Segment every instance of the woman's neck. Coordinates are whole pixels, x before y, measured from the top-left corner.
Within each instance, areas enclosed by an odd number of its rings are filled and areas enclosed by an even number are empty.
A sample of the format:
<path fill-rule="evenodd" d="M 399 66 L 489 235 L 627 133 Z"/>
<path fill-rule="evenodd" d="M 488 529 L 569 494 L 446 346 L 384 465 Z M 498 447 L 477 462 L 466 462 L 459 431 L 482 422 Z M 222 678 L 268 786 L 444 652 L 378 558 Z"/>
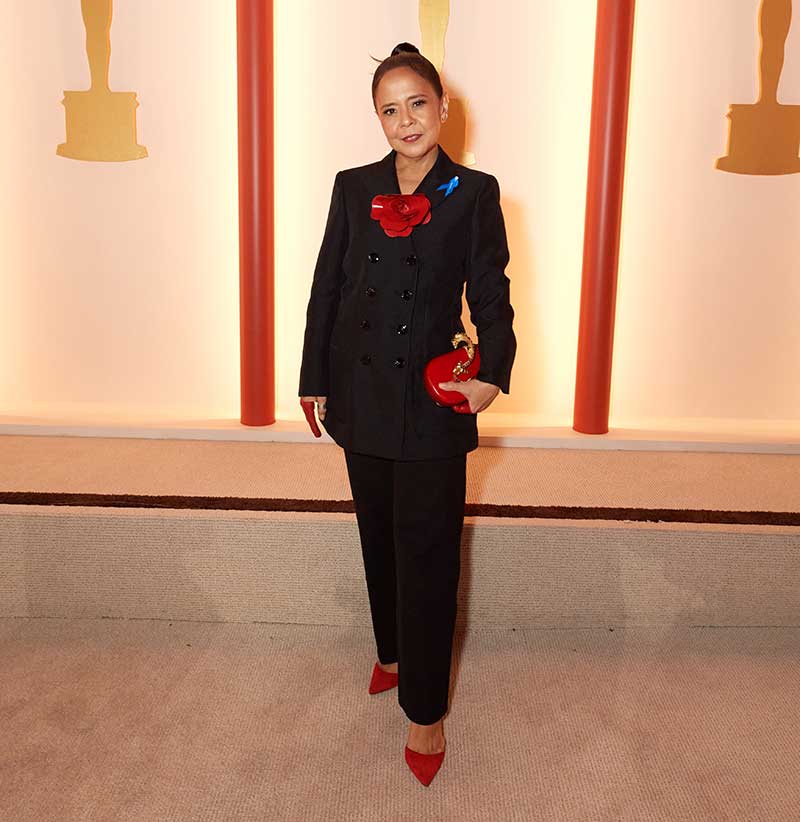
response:
<path fill-rule="evenodd" d="M 395 167 L 397 179 L 400 186 L 401 193 L 412 193 L 418 185 L 435 164 L 438 157 L 438 143 L 431 151 L 419 158 L 409 160 L 396 152 Z M 403 192 L 404 185 L 411 191 Z"/>

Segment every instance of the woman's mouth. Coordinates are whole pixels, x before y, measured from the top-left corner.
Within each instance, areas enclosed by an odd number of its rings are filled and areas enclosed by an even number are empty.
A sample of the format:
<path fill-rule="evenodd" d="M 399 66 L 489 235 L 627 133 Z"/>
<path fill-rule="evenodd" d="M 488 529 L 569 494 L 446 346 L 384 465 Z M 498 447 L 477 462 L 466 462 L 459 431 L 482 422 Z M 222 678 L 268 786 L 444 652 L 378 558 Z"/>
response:
<path fill-rule="evenodd" d="M 406 137 L 402 138 L 404 142 L 411 143 L 411 142 L 415 142 L 421 135 L 417 134 L 413 135 L 410 135 Z"/>

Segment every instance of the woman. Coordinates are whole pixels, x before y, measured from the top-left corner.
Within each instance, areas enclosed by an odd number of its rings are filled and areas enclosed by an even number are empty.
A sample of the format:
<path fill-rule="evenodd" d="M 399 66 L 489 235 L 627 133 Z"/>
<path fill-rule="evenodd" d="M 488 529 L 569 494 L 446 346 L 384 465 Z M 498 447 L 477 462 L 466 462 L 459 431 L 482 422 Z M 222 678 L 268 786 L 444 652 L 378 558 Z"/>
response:
<path fill-rule="evenodd" d="M 372 85 L 373 104 L 391 150 L 382 160 L 336 173 L 329 213 L 309 298 L 299 389 L 301 401 L 315 403 L 319 420 L 344 451 L 357 519 L 378 656 L 369 690 L 373 694 L 398 685 L 398 701 L 410 721 L 405 760 L 422 784 L 428 785 L 442 763 L 445 746 L 443 719 L 447 706 L 465 498 L 466 453 L 478 447 L 476 414 L 488 407 L 500 391 L 507 393 L 516 348 L 506 266 L 509 258 L 496 178 L 453 162 L 438 143 L 441 125 L 447 119 L 448 100 L 435 67 L 411 45 L 403 42 L 375 69 Z M 452 334 L 464 330 L 460 319 L 464 284 L 471 316 L 478 333 L 480 369 L 472 381 L 439 383 L 442 389 L 459 391 L 466 399 L 456 409 L 437 405 L 425 390 L 422 373 L 428 360 L 451 349 Z M 345 138 L 349 125 L 344 121 L 338 131 Z"/>

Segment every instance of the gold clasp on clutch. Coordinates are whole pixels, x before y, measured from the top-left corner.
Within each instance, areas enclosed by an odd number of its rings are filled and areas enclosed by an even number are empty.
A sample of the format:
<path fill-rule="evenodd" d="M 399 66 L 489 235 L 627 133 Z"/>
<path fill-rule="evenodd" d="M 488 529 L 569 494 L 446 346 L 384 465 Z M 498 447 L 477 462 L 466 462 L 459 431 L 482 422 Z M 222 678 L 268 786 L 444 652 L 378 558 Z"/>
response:
<path fill-rule="evenodd" d="M 469 381 L 471 377 L 466 380 L 459 380 L 460 375 L 464 373 L 470 366 L 474 358 L 474 345 L 468 335 L 464 332 L 458 332 L 453 337 L 451 342 L 454 349 L 458 348 L 460 343 L 464 343 L 466 347 L 468 358 L 466 362 L 458 362 L 453 369 L 453 379 L 459 381 Z"/>

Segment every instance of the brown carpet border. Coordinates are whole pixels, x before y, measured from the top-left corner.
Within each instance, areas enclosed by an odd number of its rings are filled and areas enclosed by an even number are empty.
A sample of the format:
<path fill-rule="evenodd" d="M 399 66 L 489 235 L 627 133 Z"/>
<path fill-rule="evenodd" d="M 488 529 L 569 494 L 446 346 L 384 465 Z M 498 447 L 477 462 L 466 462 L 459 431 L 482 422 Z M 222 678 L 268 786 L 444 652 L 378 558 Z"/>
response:
<path fill-rule="evenodd" d="M 40 492 L 0 492 L 0 504 L 165 509 L 185 509 L 300 512 L 321 513 L 354 513 L 353 500 L 328 500 L 179 495 L 142 495 Z M 728 510 L 619 507 L 541 506 L 467 503 L 464 515 L 471 517 L 537 518 L 546 519 L 627 521 L 751 525 L 800 526 L 800 512 L 760 511 L 734 511 Z"/>

